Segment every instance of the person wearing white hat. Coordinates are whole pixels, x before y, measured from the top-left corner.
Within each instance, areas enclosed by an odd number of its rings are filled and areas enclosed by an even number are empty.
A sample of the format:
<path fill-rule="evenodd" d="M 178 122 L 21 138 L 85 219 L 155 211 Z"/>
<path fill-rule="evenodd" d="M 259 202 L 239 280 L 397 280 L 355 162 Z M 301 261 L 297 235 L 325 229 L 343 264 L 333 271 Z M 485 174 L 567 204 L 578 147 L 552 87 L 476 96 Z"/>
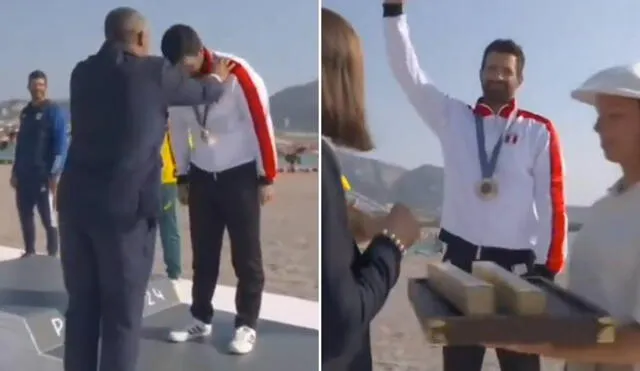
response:
<path fill-rule="evenodd" d="M 611 67 L 594 74 L 572 93 L 573 98 L 594 107 L 597 113 L 597 120 L 594 128 L 599 137 L 604 156 L 607 160 L 619 165 L 623 176 L 609 189 L 608 193 L 591 207 L 589 217 L 572 245 L 569 266 L 568 289 L 610 313 L 619 324 L 615 342 L 579 348 L 568 348 L 549 345 L 520 346 L 510 347 L 514 350 L 567 360 L 567 371 L 614 371 L 629 370 L 640 371 L 640 164 L 640 63 L 631 65 Z"/>

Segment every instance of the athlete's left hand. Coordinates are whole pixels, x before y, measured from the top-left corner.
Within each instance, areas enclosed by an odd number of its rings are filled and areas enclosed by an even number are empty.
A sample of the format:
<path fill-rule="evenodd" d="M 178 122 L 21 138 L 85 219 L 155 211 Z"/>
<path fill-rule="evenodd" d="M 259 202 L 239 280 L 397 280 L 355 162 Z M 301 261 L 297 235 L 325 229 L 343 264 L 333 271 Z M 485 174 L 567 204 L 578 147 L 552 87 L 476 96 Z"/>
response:
<path fill-rule="evenodd" d="M 274 193 L 273 185 L 262 185 L 259 190 L 260 194 L 260 201 L 261 205 L 264 205 L 272 200 L 274 196 L 275 191 Z"/>

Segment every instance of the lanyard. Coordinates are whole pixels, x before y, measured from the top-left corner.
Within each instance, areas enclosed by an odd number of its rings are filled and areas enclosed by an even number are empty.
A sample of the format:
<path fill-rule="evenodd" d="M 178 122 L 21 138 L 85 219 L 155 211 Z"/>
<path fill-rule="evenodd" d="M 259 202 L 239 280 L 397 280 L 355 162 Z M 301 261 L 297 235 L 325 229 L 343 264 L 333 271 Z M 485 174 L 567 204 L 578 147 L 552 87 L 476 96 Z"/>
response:
<path fill-rule="evenodd" d="M 476 138 L 477 138 L 478 154 L 482 178 L 483 179 L 491 179 L 495 172 L 499 155 L 506 135 L 517 117 L 517 111 L 515 108 L 512 113 L 508 118 L 504 129 L 493 148 L 491 152 L 491 157 L 487 156 L 486 146 L 485 142 L 486 142 L 484 127 L 484 121 L 482 116 L 475 114 Z"/>
<path fill-rule="evenodd" d="M 204 113 L 202 113 L 198 110 L 198 106 L 194 106 L 192 107 L 198 124 L 201 128 L 202 130 L 206 130 L 206 127 L 208 115 L 212 107 L 212 104 L 206 104 L 204 108 Z"/>

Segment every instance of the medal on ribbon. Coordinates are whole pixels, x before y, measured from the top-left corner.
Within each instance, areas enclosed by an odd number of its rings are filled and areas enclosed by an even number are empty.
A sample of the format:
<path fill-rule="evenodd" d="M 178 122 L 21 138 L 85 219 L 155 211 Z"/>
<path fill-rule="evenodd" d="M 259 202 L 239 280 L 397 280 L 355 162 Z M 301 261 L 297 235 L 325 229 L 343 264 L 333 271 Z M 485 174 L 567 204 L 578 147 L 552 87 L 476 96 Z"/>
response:
<path fill-rule="evenodd" d="M 207 104 L 204 108 L 204 113 L 201 114 L 197 106 L 193 106 L 193 110 L 196 117 L 196 121 L 200 127 L 200 139 L 209 146 L 213 146 L 216 142 L 216 138 L 215 137 L 206 126 L 207 126 L 207 121 L 208 115 L 212 106 L 211 104 Z"/>
<path fill-rule="evenodd" d="M 215 144 L 216 143 L 216 139 L 215 138 L 210 132 L 208 129 L 202 128 L 200 134 L 201 140 L 210 146 Z"/>
<path fill-rule="evenodd" d="M 515 119 L 517 115 L 517 111 L 515 108 L 508 119 L 504 129 L 493 148 L 490 157 L 487 154 L 485 142 L 484 119 L 479 115 L 475 115 L 476 134 L 480 167 L 482 178 L 476 187 L 476 192 L 479 198 L 486 201 L 493 199 L 499 194 L 499 185 L 494 176 L 496 169 L 499 156 L 504 139 Z"/>

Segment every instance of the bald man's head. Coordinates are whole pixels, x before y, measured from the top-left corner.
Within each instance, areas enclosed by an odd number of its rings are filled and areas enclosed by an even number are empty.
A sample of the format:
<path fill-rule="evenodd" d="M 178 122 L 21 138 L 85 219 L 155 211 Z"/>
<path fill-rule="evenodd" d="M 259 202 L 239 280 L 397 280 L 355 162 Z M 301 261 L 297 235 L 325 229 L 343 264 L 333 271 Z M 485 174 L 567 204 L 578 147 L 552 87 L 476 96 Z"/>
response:
<path fill-rule="evenodd" d="M 135 9 L 128 7 L 119 7 L 109 12 L 105 18 L 104 27 L 105 38 L 108 41 L 124 44 L 128 46 L 140 48 L 146 48 L 148 43 L 148 30 L 147 23 L 143 15 Z"/>

